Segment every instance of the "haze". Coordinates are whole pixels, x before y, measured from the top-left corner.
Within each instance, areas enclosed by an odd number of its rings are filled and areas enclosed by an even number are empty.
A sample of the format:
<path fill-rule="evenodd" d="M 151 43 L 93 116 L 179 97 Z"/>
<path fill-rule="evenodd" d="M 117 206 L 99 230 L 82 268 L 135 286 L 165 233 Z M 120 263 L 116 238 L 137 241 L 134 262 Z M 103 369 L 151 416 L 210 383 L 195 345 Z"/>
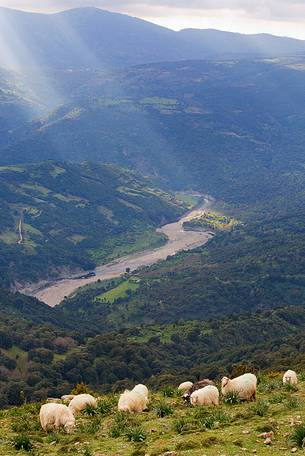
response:
<path fill-rule="evenodd" d="M 49 13 L 77 7 L 92 6 L 136 16 L 167 27 L 177 30 L 184 28 L 213 28 L 244 33 L 268 33 L 305 39 L 305 1 L 301 0 L 284 1 L 268 0 L 190 0 L 186 6 L 184 1 L 178 0 L 144 0 L 140 2 L 136 0 L 46 0 L 42 2 L 35 0 L 0 0 L 0 6 L 31 11 Z"/>

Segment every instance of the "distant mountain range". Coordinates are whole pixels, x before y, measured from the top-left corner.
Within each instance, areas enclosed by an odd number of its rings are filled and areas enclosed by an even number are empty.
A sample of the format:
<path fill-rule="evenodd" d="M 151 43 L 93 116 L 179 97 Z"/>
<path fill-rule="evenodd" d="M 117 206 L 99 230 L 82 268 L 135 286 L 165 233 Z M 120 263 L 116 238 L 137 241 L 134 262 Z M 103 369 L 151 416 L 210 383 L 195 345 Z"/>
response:
<path fill-rule="evenodd" d="M 244 35 L 213 30 L 198 30 L 188 29 L 176 32 L 140 19 L 121 14 L 105 11 L 95 8 L 80 8 L 54 14 L 42 14 L 23 12 L 0 7 L 0 40 L 4 45 L 1 53 L 0 66 L 8 66 L 17 69 L 41 66 L 55 69 L 97 68 L 102 69 L 146 63 L 192 59 L 206 59 L 268 57 L 300 54 L 305 54 L 305 41 L 267 35 Z"/>

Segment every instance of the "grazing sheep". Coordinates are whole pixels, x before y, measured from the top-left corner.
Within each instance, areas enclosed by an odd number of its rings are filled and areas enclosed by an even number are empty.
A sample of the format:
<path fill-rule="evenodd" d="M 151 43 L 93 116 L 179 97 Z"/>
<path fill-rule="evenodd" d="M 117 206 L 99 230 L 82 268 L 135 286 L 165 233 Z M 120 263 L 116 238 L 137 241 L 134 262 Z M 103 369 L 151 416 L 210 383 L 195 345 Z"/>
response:
<path fill-rule="evenodd" d="M 203 388 L 208 385 L 215 386 L 214 382 L 212 380 L 206 379 L 202 379 L 204 380 L 201 380 L 192 385 L 192 386 L 182 397 L 185 402 L 189 402 L 190 400 L 191 394 L 196 391 Z"/>
<path fill-rule="evenodd" d="M 188 381 L 181 383 L 178 387 L 178 391 L 182 392 L 183 393 L 190 392 L 188 391 L 192 388 L 193 384 L 192 382 Z"/>
<path fill-rule="evenodd" d="M 296 372 L 292 370 L 287 370 L 283 376 L 283 384 L 287 384 L 288 383 L 294 385 L 296 385 L 298 383 L 297 376 Z"/>
<path fill-rule="evenodd" d="M 54 403 L 48 403 L 41 406 L 40 412 L 39 416 L 42 429 L 47 432 L 49 430 L 59 430 L 60 426 L 64 427 L 65 431 L 69 434 L 75 427 L 75 420 L 74 416 L 72 412 L 66 405 Z"/>
<path fill-rule="evenodd" d="M 118 404 L 118 410 L 120 411 L 134 413 L 139 413 L 147 409 L 148 398 L 146 397 L 142 394 L 136 391 L 133 391 L 125 390 L 125 392 L 120 396 Z"/>
<path fill-rule="evenodd" d="M 146 398 L 148 399 L 149 392 L 147 387 L 146 386 L 142 384 L 139 384 L 135 386 L 132 391 L 133 391 L 137 392 L 141 394 Z"/>
<path fill-rule="evenodd" d="M 212 405 L 217 406 L 219 405 L 219 392 L 217 388 L 217 387 L 210 385 L 205 386 L 205 387 L 195 391 L 191 394 L 190 401 L 193 406 L 208 406 Z"/>
<path fill-rule="evenodd" d="M 95 408 L 97 407 L 97 402 L 95 398 L 92 395 L 88 394 L 79 394 L 74 397 L 71 401 L 69 405 L 70 410 L 71 410 L 74 415 L 80 412 L 86 408 L 88 406 Z"/>
<path fill-rule="evenodd" d="M 245 374 L 240 376 L 233 379 L 229 379 L 228 377 L 223 377 L 221 385 L 222 387 L 221 391 L 223 396 L 231 392 L 235 392 L 239 394 L 240 399 L 246 401 L 255 400 L 256 396 L 257 379 L 255 375 L 250 373 Z"/>
<path fill-rule="evenodd" d="M 71 400 L 76 396 L 71 394 L 69 395 L 65 395 L 61 396 L 61 398 L 62 402 L 63 402 L 67 404 L 71 402 Z"/>

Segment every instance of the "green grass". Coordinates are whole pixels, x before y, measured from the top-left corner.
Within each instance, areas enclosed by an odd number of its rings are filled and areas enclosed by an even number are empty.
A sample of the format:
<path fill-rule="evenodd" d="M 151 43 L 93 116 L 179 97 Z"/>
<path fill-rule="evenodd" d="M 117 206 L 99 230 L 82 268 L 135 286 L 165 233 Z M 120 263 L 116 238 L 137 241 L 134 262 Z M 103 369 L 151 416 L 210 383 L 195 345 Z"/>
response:
<path fill-rule="evenodd" d="M 202 198 L 201 197 L 185 193 L 176 193 L 175 195 L 178 201 L 180 201 L 186 204 L 189 209 L 191 209 L 195 207 L 199 202 Z"/>
<path fill-rule="evenodd" d="M 113 303 L 118 299 L 121 298 L 125 298 L 131 293 L 135 291 L 139 288 L 139 284 L 136 282 L 132 280 L 126 280 L 121 283 L 116 287 L 100 295 L 95 298 L 95 301 L 99 301 Z"/>
<path fill-rule="evenodd" d="M 286 392 L 279 382 L 276 387 L 272 386 L 273 394 L 285 393 L 288 401 L 294 400 L 294 408 L 287 407 L 287 402 L 280 403 L 268 403 L 270 394 L 267 390 L 272 381 L 266 380 L 258 389 L 258 408 L 267 403 L 269 407 L 264 409 L 263 417 L 256 412 L 254 403 L 243 403 L 228 405 L 223 403 L 218 407 L 202 407 L 194 408 L 184 405 L 179 397 L 165 397 L 161 392 L 152 394 L 148 411 L 135 415 L 122 414 L 116 411 L 118 396 L 111 395 L 100 398 L 98 407 L 94 414 L 83 413 L 77 417 L 77 426 L 75 432 L 69 435 L 62 432 L 46 434 L 40 429 L 38 418 L 40 404 L 32 404 L 0 411 L 0 454 L 10 456 L 27 453 L 16 450 L 15 444 L 33 445 L 32 454 L 43 456 L 59 456 L 67 453 L 80 456 L 89 455 L 125 456 L 140 455 L 160 456 L 169 451 L 176 452 L 180 456 L 208 456 L 252 454 L 269 455 L 290 454 L 292 447 L 297 446 L 301 447 L 304 439 L 305 407 L 305 382 L 300 383 L 298 392 Z M 271 446 L 266 446 L 260 433 L 274 431 L 274 438 Z M 162 410 L 169 409 L 174 413 L 156 413 L 160 408 L 162 403 Z"/>

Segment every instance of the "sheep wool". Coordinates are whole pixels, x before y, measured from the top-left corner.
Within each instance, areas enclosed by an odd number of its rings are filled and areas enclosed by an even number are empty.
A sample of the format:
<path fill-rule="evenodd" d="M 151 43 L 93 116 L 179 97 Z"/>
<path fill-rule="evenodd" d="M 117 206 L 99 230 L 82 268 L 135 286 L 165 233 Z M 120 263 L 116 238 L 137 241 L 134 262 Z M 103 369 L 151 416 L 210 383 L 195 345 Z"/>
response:
<path fill-rule="evenodd" d="M 39 416 L 42 429 L 47 432 L 49 430 L 59 430 L 60 427 L 64 427 L 65 431 L 69 434 L 75 427 L 75 418 L 72 412 L 66 405 L 54 403 L 49 403 L 42 405 Z"/>
<path fill-rule="evenodd" d="M 283 376 L 283 384 L 287 384 L 288 383 L 294 385 L 296 385 L 298 382 L 297 375 L 295 371 L 291 370 L 287 370 Z"/>
<path fill-rule="evenodd" d="M 251 373 L 247 373 L 233 379 L 229 379 L 228 377 L 223 377 L 221 385 L 223 386 L 221 390 L 223 396 L 231 392 L 235 392 L 238 393 L 241 400 L 247 400 L 245 401 L 255 400 L 256 396 L 257 379 L 255 375 Z"/>
<path fill-rule="evenodd" d="M 187 381 L 182 383 L 178 386 L 178 391 L 179 391 L 183 393 L 190 392 L 188 391 L 192 388 L 193 384 L 191 381 Z"/>
<path fill-rule="evenodd" d="M 147 408 L 148 399 L 143 394 L 136 392 L 138 391 L 133 391 L 125 390 L 125 392 L 120 396 L 118 404 L 118 410 L 120 411 L 134 413 L 140 413 Z"/>
<path fill-rule="evenodd" d="M 193 406 L 218 406 L 219 404 L 219 392 L 217 388 L 217 387 L 210 385 L 204 387 L 193 392 L 190 397 L 190 401 Z"/>
<path fill-rule="evenodd" d="M 135 386 L 132 391 L 133 391 L 137 392 L 141 394 L 148 399 L 149 392 L 147 387 L 146 386 L 142 384 L 139 384 Z"/>
<path fill-rule="evenodd" d="M 97 402 L 95 398 L 92 395 L 88 394 L 79 394 L 74 397 L 71 401 L 69 405 L 70 410 L 71 410 L 74 415 L 80 412 L 86 408 L 88 406 L 95 408 L 97 407 Z"/>

